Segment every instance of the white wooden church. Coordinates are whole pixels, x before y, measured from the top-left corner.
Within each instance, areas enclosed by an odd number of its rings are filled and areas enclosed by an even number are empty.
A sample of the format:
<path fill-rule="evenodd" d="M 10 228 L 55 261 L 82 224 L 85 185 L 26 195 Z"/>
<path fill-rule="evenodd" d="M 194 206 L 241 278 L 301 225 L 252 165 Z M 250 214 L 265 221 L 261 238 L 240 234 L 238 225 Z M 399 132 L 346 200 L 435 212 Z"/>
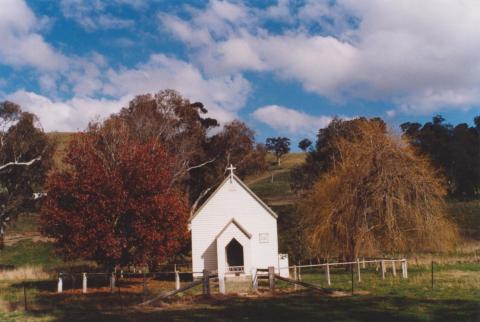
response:
<path fill-rule="evenodd" d="M 288 256 L 278 253 L 277 215 L 234 174 L 234 166 L 229 166 L 230 173 L 190 219 L 189 227 L 192 235 L 192 262 L 194 277 L 199 277 L 204 269 L 218 272 L 219 276 L 245 276 L 252 275 L 259 268 L 275 267 L 275 271 L 284 276 L 288 276 Z"/>

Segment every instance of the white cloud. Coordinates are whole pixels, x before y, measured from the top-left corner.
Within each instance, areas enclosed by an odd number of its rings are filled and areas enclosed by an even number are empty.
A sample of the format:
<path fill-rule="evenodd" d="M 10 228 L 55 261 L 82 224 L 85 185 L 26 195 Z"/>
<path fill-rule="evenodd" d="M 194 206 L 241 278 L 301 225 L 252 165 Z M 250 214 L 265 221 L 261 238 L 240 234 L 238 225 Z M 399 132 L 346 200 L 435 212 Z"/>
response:
<path fill-rule="evenodd" d="M 118 111 L 127 104 L 129 97 L 125 96 L 117 100 L 82 98 L 75 97 L 69 100 L 61 101 L 54 101 L 47 97 L 23 90 L 19 90 L 7 96 L 8 100 L 15 102 L 21 106 L 23 110 L 31 112 L 38 116 L 41 124 L 45 131 L 73 131 L 84 130 L 90 121 L 97 119 L 102 119 Z"/>
<path fill-rule="evenodd" d="M 200 70 L 190 63 L 166 56 L 162 54 L 152 55 L 149 61 L 134 68 L 117 71 L 111 69 L 108 73 L 108 81 L 104 86 L 103 92 L 108 95 L 119 96 L 135 93 L 139 94 L 156 92 L 161 89 L 169 88 L 174 89 L 193 101 L 201 101 L 209 111 L 212 116 L 223 122 L 233 119 L 237 111 L 244 106 L 250 90 L 250 83 L 239 74 L 235 74 L 216 77 L 205 77 Z"/>
<path fill-rule="evenodd" d="M 249 8 L 237 3 L 213 1 L 203 10 L 191 10 L 191 17 L 183 20 L 178 16 L 169 16 L 163 26 L 192 48 L 193 59 L 201 64 L 207 72 L 217 75 L 233 72 L 255 71 L 260 72 L 273 72 L 281 78 L 300 82 L 306 90 L 335 99 L 346 97 L 392 101 L 401 111 L 413 111 L 426 113 L 443 108 L 467 109 L 476 104 L 480 104 L 480 36 L 480 2 L 475 0 L 463 0 L 388 1 L 370 0 L 363 1 L 341 0 L 335 1 L 307 1 L 294 12 L 288 7 L 288 3 L 283 1 L 265 10 Z M 275 30 L 269 29 L 264 25 L 269 12 L 284 20 L 288 27 Z M 297 24 L 292 24 L 286 15 L 288 11 Z M 228 9 L 219 10 L 220 5 Z"/>
<path fill-rule="evenodd" d="M 23 0 L 3 0 L 1 5 L 0 16 L 0 59 L 1 63 L 20 67 L 25 66 L 29 66 L 37 68 L 41 70 L 58 70 L 67 66 L 67 59 L 46 42 L 40 34 L 38 34 L 36 28 L 42 24 Z"/>
<path fill-rule="evenodd" d="M 98 29 L 117 29 L 128 28 L 134 26 L 134 21 L 130 19 L 124 19 L 111 15 L 106 10 L 109 4 L 116 4 L 107 1 L 97 0 L 86 1 L 84 0 L 63 0 L 59 3 L 64 16 L 75 21 L 87 31 L 92 31 Z M 142 1 L 133 1 L 131 5 L 140 8 L 144 5 Z M 129 1 L 115 1 L 121 4 L 127 4 Z"/>
<path fill-rule="evenodd" d="M 331 121 L 333 117 L 325 116 L 314 116 L 298 111 L 298 110 L 276 105 L 268 105 L 257 109 L 252 114 L 255 119 L 270 126 L 275 130 L 287 132 L 291 134 L 303 134 L 310 135 L 316 133 L 318 129 L 326 127 Z"/>

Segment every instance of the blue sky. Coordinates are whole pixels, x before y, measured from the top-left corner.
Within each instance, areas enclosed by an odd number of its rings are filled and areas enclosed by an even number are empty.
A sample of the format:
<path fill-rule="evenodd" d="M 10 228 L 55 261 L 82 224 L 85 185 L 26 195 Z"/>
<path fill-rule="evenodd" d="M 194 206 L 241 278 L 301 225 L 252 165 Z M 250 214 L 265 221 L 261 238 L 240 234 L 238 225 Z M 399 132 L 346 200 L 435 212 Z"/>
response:
<path fill-rule="evenodd" d="M 447 0 L 365 1 L 342 0 L 334 1 L 285 0 L 273 1 L 199 1 L 93 0 L 89 1 L 73 0 L 1 0 L 0 14 L 0 99 L 16 101 L 25 109 L 38 115 L 45 130 L 74 131 L 84 129 L 90 120 L 106 117 L 117 111 L 136 95 L 172 87 L 193 101 L 202 101 L 213 116 L 224 123 L 237 118 L 244 120 L 256 131 L 258 140 L 263 141 L 267 136 L 278 135 L 291 137 L 295 146 L 300 137 L 313 137 L 318 129 L 327 125 L 332 117 L 381 116 L 396 130 L 400 123 L 407 121 L 425 122 L 436 114 L 441 114 L 451 123 L 472 122 L 474 116 L 480 115 L 480 2 Z"/>

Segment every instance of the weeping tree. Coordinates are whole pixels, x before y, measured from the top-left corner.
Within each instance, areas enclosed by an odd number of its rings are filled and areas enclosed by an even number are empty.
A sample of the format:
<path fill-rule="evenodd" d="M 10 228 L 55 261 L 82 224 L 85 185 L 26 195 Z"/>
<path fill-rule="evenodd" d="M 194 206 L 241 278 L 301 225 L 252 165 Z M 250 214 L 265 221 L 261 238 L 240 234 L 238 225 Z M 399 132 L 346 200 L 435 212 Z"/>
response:
<path fill-rule="evenodd" d="M 384 123 L 365 120 L 357 123 L 356 130 L 350 137 L 338 136 L 331 143 L 336 151 L 329 170 L 322 174 L 297 207 L 302 215 L 302 221 L 313 256 L 339 256 L 346 260 L 352 260 L 360 255 L 371 255 L 381 253 L 396 253 L 423 250 L 430 251 L 448 248 L 454 244 L 457 234 L 456 226 L 447 219 L 444 198 L 446 191 L 444 182 L 426 158 L 416 155 L 408 144 L 386 132 Z"/>

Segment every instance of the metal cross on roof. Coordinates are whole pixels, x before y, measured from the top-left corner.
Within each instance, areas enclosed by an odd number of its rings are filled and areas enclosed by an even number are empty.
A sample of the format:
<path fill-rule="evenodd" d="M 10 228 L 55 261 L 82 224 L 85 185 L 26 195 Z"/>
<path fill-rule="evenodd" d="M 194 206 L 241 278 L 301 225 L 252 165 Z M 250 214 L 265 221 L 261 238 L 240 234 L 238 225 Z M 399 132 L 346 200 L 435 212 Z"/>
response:
<path fill-rule="evenodd" d="M 233 177 L 234 171 L 236 168 L 237 167 L 233 167 L 232 163 L 226 170 L 229 170 L 230 172 L 230 177 Z"/>

